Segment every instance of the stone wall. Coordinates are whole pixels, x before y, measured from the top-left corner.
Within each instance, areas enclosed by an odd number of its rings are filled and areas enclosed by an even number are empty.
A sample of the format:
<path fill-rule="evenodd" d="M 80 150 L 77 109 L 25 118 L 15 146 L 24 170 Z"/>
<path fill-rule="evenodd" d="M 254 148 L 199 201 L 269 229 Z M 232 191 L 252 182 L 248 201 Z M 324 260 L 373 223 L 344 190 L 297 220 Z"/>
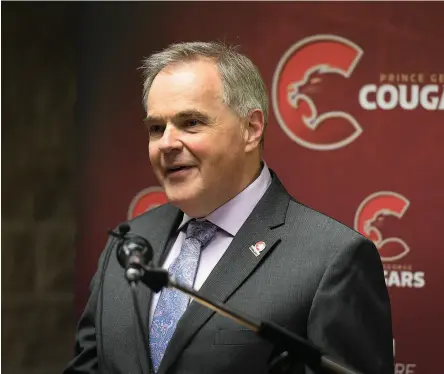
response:
<path fill-rule="evenodd" d="M 2 235 L 2 372 L 6 374 L 44 374 L 60 373 L 70 357 L 73 349 L 75 324 L 74 307 L 75 214 L 75 144 L 76 140 L 73 116 L 76 91 L 76 79 L 75 62 L 78 7 L 75 3 L 43 3 L 3 2 L 2 7 Z"/>

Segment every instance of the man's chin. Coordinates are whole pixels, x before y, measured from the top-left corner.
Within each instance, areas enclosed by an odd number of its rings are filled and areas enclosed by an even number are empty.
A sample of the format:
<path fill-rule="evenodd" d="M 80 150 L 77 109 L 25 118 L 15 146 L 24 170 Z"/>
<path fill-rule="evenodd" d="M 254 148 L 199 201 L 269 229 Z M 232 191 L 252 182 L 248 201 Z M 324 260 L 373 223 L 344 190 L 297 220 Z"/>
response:
<path fill-rule="evenodd" d="M 196 197 L 195 193 L 187 193 L 183 187 L 183 189 L 177 188 L 179 187 L 170 188 L 166 187 L 165 192 L 169 202 L 173 205 L 180 207 L 191 203 L 196 200 L 195 199 Z"/>
<path fill-rule="evenodd" d="M 179 189 L 166 189 L 166 193 L 169 203 L 176 207 L 187 214 L 192 216 L 194 211 L 198 206 L 197 201 L 199 200 L 197 194 L 193 190 L 190 194 L 185 191 L 176 191 Z"/>

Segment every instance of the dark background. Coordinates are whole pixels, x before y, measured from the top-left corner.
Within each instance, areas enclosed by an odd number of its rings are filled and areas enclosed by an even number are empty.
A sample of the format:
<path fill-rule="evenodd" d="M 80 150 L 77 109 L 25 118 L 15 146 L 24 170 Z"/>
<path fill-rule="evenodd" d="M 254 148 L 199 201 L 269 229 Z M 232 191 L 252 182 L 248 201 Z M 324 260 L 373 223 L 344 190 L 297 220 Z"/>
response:
<path fill-rule="evenodd" d="M 6 374 L 60 373 L 72 352 L 75 323 L 74 302 L 75 240 L 77 226 L 75 213 L 76 175 L 76 146 L 78 138 L 74 118 L 76 95 L 79 7 L 77 3 L 52 3 L 1 2 L 2 100 L 1 134 L 2 138 L 2 225 L 1 229 L 2 291 L 2 372 Z"/>

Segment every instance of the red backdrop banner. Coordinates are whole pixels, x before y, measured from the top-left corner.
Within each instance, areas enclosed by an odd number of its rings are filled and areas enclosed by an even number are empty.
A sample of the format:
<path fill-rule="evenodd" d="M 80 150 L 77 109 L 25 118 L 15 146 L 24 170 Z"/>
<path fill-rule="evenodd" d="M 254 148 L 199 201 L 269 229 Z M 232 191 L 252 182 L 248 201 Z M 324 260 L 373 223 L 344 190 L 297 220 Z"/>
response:
<path fill-rule="evenodd" d="M 444 216 L 444 52 L 442 46 L 444 3 L 197 3 L 106 3 L 86 4 L 81 32 L 77 119 L 81 136 L 79 172 L 79 226 L 77 266 L 77 312 L 81 311 L 88 295 L 88 285 L 106 240 L 107 229 L 166 200 L 151 170 L 147 153 L 148 138 L 142 123 L 144 114 L 141 101 L 142 85 L 140 67 L 143 57 L 176 41 L 221 40 L 237 45 L 257 64 L 269 89 L 270 101 L 270 120 L 265 143 L 265 160 L 278 174 L 289 192 L 302 202 L 337 219 L 372 239 L 380 252 L 392 303 L 396 374 L 437 374 L 443 371 L 439 358 L 443 327 L 444 305 L 440 290 L 443 284 L 442 268 L 444 261 L 440 232 Z"/>

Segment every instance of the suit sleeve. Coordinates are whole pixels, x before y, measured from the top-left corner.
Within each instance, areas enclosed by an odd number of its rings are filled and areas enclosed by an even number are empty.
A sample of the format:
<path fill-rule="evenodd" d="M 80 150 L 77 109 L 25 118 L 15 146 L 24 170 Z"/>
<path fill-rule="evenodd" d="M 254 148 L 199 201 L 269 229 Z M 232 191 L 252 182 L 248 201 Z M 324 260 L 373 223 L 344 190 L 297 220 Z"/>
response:
<path fill-rule="evenodd" d="M 394 370 L 392 326 L 390 300 L 385 282 L 381 260 L 377 250 L 373 243 L 365 239 L 360 239 L 358 243 L 336 253 L 323 276 L 315 295 L 309 316 L 307 333 L 309 339 L 331 357 L 364 374 L 393 374 Z"/>
<path fill-rule="evenodd" d="M 106 260 L 111 250 L 111 239 L 109 239 L 107 244 L 99 259 L 97 270 L 90 283 L 90 295 L 83 312 L 78 323 L 75 339 L 74 356 L 63 372 L 63 374 L 94 374 L 99 373 L 98 354 L 96 335 L 96 322 L 97 308 L 99 304 L 99 300 L 103 267 L 106 266 Z"/>

